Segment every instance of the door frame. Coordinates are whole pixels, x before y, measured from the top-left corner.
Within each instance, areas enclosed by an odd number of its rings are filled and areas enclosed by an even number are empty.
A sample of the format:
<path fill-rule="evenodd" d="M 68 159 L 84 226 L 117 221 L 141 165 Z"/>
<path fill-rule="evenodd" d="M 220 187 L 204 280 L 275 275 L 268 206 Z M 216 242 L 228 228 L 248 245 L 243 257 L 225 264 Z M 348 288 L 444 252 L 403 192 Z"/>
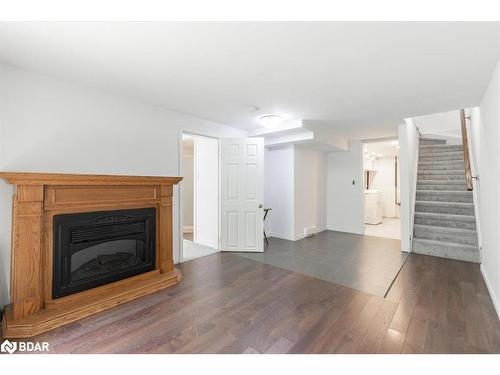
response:
<path fill-rule="evenodd" d="M 196 131 L 192 131 L 185 129 L 179 129 L 178 152 L 178 165 L 179 175 L 183 176 L 183 135 L 187 135 L 195 137 L 201 137 L 210 138 L 216 140 L 218 146 L 217 171 L 218 175 L 217 178 L 218 182 L 217 203 L 218 211 L 217 209 L 218 237 L 218 243 L 217 252 L 221 251 L 220 241 L 221 235 L 220 215 L 221 209 L 220 192 L 221 194 L 220 169 L 220 137 L 206 134 Z M 182 263 L 184 261 L 183 254 L 183 230 L 184 226 L 183 207 L 183 199 L 182 190 L 179 185 L 179 201 L 178 205 L 179 209 L 179 227 L 178 225 L 179 235 L 178 239 L 179 243 L 179 256 L 178 263 Z M 195 156 L 193 153 L 193 164 Z M 194 221 L 193 223 L 193 230 L 194 228 Z M 194 201 L 194 194 L 193 199 Z"/>

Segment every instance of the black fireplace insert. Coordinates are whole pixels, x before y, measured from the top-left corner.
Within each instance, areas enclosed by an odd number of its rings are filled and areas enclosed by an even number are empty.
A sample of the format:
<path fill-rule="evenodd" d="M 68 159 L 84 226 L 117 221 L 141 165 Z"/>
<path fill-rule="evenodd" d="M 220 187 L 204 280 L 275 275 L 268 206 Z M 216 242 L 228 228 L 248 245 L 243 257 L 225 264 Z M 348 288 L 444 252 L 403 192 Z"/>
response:
<path fill-rule="evenodd" d="M 151 208 L 105 211 L 85 213 L 65 214 L 54 216 L 54 252 L 52 297 L 55 299 L 150 271 L 155 269 L 156 241 L 156 208 Z"/>

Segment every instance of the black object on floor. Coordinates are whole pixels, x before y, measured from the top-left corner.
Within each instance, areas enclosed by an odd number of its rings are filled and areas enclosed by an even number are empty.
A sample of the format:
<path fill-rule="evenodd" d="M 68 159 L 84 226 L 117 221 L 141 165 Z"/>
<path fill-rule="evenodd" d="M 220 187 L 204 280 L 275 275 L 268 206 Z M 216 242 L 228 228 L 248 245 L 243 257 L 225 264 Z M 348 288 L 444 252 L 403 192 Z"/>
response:
<path fill-rule="evenodd" d="M 267 216 L 270 210 L 271 212 L 272 208 L 264 208 L 264 214 L 263 221 L 265 222 Z M 265 227 L 263 231 L 265 241 L 267 246 L 268 245 L 269 245 L 268 239 L 265 231 Z"/>

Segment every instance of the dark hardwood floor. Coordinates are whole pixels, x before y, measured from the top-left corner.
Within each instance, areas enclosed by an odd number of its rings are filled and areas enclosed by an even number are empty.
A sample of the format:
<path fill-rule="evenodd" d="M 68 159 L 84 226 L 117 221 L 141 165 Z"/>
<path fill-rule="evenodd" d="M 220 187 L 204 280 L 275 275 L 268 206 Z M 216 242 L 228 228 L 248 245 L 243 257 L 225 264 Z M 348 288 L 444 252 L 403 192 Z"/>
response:
<path fill-rule="evenodd" d="M 385 299 L 340 285 L 231 254 L 218 253 L 181 264 L 185 279 L 181 284 L 68 325 L 31 339 L 31 341 L 49 341 L 52 353 L 500 353 L 500 323 L 477 265 L 468 263 L 420 255 L 410 255 Z"/>

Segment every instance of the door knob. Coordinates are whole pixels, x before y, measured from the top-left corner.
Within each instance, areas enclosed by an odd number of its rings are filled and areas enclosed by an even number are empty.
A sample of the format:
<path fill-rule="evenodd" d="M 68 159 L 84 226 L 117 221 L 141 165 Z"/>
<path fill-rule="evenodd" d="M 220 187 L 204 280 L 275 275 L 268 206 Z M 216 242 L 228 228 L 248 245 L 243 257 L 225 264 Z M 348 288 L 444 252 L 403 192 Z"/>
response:
<path fill-rule="evenodd" d="M 258 207 L 258 208 L 262 208 L 263 206 L 263 204 L 259 204 Z"/>

